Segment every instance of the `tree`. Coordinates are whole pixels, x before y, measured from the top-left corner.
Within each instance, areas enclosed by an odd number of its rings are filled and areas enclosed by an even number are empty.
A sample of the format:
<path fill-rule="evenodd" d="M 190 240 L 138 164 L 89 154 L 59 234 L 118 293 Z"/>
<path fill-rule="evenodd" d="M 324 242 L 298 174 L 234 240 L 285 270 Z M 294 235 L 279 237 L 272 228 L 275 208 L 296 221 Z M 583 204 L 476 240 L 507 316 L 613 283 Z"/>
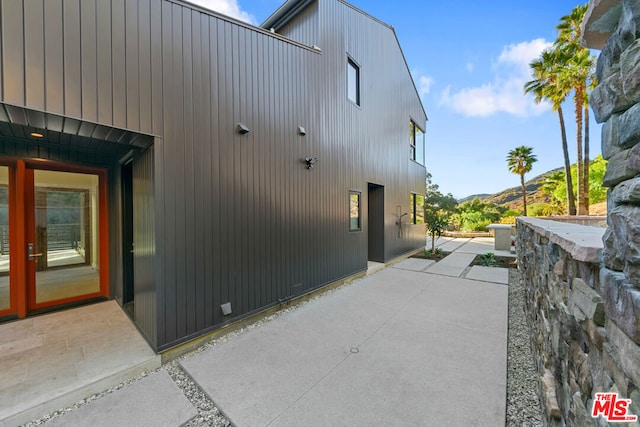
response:
<path fill-rule="evenodd" d="M 576 215 L 576 209 L 572 178 L 570 171 L 571 165 L 568 148 L 562 104 L 570 92 L 570 88 L 564 82 L 560 81 L 559 76 L 564 60 L 563 55 L 556 50 L 547 50 L 542 53 L 540 58 L 532 62 L 530 65 L 534 79 L 526 83 L 524 89 L 525 93 L 532 93 L 535 97 L 534 99 L 537 105 L 543 100 L 547 100 L 551 102 L 552 106 L 552 111 L 557 112 L 560 124 L 562 148 L 563 154 L 567 194 L 566 195 L 568 215 Z"/>
<path fill-rule="evenodd" d="M 509 171 L 520 176 L 523 200 L 523 212 L 524 216 L 527 216 L 526 190 L 524 176 L 527 173 L 531 171 L 533 165 L 537 160 L 536 156 L 532 153 L 533 149 L 531 147 L 521 146 L 514 149 L 509 152 L 506 159 L 507 161 Z"/>
<path fill-rule="evenodd" d="M 440 237 L 445 228 L 449 223 L 449 218 L 454 211 L 457 205 L 457 200 L 450 194 L 444 195 L 440 192 L 438 184 L 432 184 L 432 175 L 427 172 L 426 177 L 426 190 L 424 202 L 425 220 L 428 232 L 431 238 L 431 252 L 435 253 L 435 238 Z"/>
<path fill-rule="evenodd" d="M 588 94 L 589 86 L 595 84 L 595 77 L 593 76 L 594 60 L 588 49 L 580 45 L 579 41 L 582 30 L 582 22 L 588 5 L 574 7 L 571 13 L 562 17 L 556 28 L 559 33 L 554 45 L 555 49 L 563 54 L 566 59 L 560 73 L 560 80 L 567 86 L 573 88 L 576 120 L 576 136 L 578 180 L 578 215 L 588 215 L 589 207 L 589 184 L 588 171 L 589 167 L 588 104 Z M 583 144 L 583 125 L 584 127 L 584 147 Z"/>

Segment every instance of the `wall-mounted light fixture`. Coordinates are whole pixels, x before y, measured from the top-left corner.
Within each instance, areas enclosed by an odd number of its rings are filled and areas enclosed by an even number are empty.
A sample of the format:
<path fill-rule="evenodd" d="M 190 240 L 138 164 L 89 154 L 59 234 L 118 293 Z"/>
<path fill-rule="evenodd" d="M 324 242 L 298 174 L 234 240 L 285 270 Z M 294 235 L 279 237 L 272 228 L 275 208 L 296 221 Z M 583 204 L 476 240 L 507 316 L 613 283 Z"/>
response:
<path fill-rule="evenodd" d="M 250 132 L 250 129 L 243 123 L 238 123 L 237 125 L 237 129 L 240 134 L 246 134 Z"/>
<path fill-rule="evenodd" d="M 37 138 L 42 138 L 45 136 L 41 133 L 37 132 L 32 132 L 31 131 L 30 136 Z"/>
<path fill-rule="evenodd" d="M 318 159 L 317 157 L 305 157 L 305 160 L 307 169 L 312 169 L 315 165 L 317 163 Z"/>
<path fill-rule="evenodd" d="M 303 135 L 302 136 L 306 135 L 306 131 L 304 127 L 300 126 L 299 125 L 298 130 L 299 135 Z"/>

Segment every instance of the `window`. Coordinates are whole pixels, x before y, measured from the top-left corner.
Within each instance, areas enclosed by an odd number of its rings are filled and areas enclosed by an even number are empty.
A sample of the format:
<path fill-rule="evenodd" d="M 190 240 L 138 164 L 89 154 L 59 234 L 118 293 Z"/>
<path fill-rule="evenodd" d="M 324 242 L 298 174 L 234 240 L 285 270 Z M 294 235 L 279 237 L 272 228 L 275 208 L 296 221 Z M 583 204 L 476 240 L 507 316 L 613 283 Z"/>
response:
<path fill-rule="evenodd" d="M 410 158 L 420 164 L 424 166 L 425 158 L 425 152 L 424 148 L 425 139 L 424 132 L 412 121 L 410 121 Z"/>
<path fill-rule="evenodd" d="M 361 208 L 360 201 L 361 193 L 356 191 L 350 191 L 349 194 L 350 211 L 349 216 L 350 216 L 349 229 L 351 231 L 357 231 L 361 230 Z"/>
<path fill-rule="evenodd" d="M 348 58 L 348 94 L 348 99 L 358 105 L 360 105 L 360 70 L 358 66 L 355 62 Z"/>
<path fill-rule="evenodd" d="M 411 221 L 412 224 L 424 224 L 424 196 L 417 194 L 412 193 L 410 196 Z"/>

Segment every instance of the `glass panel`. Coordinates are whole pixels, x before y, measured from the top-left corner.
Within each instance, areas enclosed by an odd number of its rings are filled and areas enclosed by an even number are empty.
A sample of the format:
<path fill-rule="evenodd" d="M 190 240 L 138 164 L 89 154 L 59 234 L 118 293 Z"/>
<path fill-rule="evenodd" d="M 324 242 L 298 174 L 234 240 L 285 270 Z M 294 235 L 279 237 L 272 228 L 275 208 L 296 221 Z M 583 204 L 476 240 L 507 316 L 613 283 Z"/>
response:
<path fill-rule="evenodd" d="M 36 266 L 36 303 L 65 299 L 98 292 L 100 288 L 99 275 L 98 193 L 98 175 L 36 170 L 34 174 L 35 190 L 35 242 L 34 255 Z"/>
<path fill-rule="evenodd" d="M 415 224 L 423 224 L 424 222 L 424 196 L 415 194 Z"/>
<path fill-rule="evenodd" d="M 9 205 L 8 182 L 8 167 L 4 166 L 0 166 L 0 311 L 10 309 L 10 284 L 9 280 L 10 264 L 9 241 Z"/>
<path fill-rule="evenodd" d="M 350 195 L 350 230 L 360 230 L 360 194 L 351 192 Z"/>
<path fill-rule="evenodd" d="M 414 160 L 424 166 L 425 160 L 425 134 L 415 125 L 415 156 Z"/>
<path fill-rule="evenodd" d="M 359 82 L 359 71 L 357 66 L 353 62 L 349 60 L 348 63 L 348 97 L 353 103 L 359 104 L 359 92 L 358 88 Z"/>

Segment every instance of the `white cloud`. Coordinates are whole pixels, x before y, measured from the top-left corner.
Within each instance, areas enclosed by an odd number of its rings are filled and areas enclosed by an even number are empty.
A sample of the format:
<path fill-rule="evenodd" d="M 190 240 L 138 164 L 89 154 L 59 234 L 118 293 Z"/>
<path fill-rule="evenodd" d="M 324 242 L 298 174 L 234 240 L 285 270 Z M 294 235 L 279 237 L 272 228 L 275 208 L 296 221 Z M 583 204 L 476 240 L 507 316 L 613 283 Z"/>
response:
<path fill-rule="evenodd" d="M 470 62 L 466 64 L 466 68 L 469 73 L 472 73 L 474 69 L 475 68 L 473 63 Z"/>
<path fill-rule="evenodd" d="M 536 39 L 531 41 L 508 45 L 503 50 L 492 67 L 493 71 L 492 81 L 488 82 L 476 87 L 463 88 L 451 93 L 451 86 L 447 87 L 441 94 L 440 105 L 445 105 L 466 116 L 489 116 L 499 112 L 503 112 L 519 116 L 538 115 L 549 109 L 549 105 L 545 103 L 536 106 L 531 95 L 523 96 L 523 87 L 526 82 L 531 79 L 529 64 L 540 55 L 543 50 L 550 47 L 551 43 L 543 39 Z M 469 70 L 469 63 L 466 68 Z"/>
<path fill-rule="evenodd" d="M 241 9 L 238 0 L 188 0 L 190 2 L 220 13 L 237 19 L 254 25 L 257 25 L 256 17 Z"/>
<path fill-rule="evenodd" d="M 432 78 L 428 76 L 419 76 L 418 81 L 418 88 L 420 96 L 424 97 L 425 96 L 430 92 L 431 87 L 434 82 L 433 78 Z"/>

